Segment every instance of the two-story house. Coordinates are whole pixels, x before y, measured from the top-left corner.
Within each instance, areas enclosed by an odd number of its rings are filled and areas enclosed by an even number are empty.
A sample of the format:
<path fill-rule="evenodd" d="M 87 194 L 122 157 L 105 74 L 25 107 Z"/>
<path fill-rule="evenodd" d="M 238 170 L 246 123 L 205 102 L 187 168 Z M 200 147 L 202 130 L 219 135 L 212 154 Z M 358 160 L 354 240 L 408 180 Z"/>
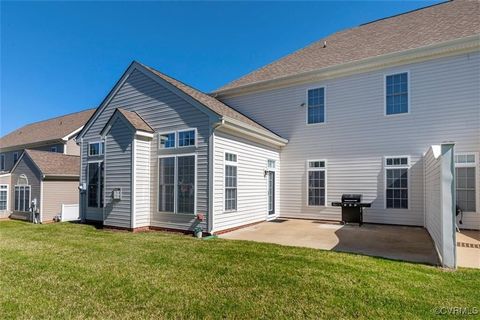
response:
<path fill-rule="evenodd" d="M 480 229 L 480 181 L 479 170 L 480 131 L 480 11 L 478 2 L 452 1 L 372 22 L 334 34 L 228 84 L 211 94 L 206 94 L 160 72 L 136 62 L 132 63 L 79 134 L 78 139 L 81 149 L 81 215 L 84 220 L 100 221 L 106 226 L 129 229 L 160 228 L 187 230 L 200 226 L 211 234 L 278 217 L 341 220 L 341 209 L 330 205 L 345 193 L 362 194 L 363 200 L 372 204 L 364 213 L 365 222 L 428 227 L 438 212 L 443 220 L 454 219 L 456 203 L 464 212 L 462 228 Z"/>
<path fill-rule="evenodd" d="M 78 204 L 78 186 L 80 162 L 80 149 L 74 139 L 95 110 L 91 109 L 30 124 L 22 127 L 0 138 L 0 218 L 9 217 L 23 219 L 30 219 L 31 204 L 34 199 L 42 222 L 47 222 L 60 213 L 62 204 Z"/>

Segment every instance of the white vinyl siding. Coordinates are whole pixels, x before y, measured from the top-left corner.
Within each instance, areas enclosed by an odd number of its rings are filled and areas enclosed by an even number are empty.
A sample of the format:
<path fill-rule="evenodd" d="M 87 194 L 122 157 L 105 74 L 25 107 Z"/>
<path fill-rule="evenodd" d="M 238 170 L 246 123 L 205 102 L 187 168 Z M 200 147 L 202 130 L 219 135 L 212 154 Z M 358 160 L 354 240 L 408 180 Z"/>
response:
<path fill-rule="evenodd" d="M 276 191 L 275 202 L 275 209 L 279 210 L 280 179 L 281 165 L 279 155 L 279 150 L 252 142 L 217 130 L 214 137 L 215 145 L 214 162 L 213 209 L 214 213 L 213 220 L 213 231 L 218 231 L 232 228 L 243 225 L 268 219 L 268 178 L 266 173 L 268 159 L 276 161 L 276 169 L 277 177 L 275 187 Z M 226 167 L 225 154 L 236 154 L 237 196 L 236 210 L 232 211 L 225 210 L 225 171 Z"/>
<path fill-rule="evenodd" d="M 478 110 L 480 103 L 480 52 L 472 53 L 401 66 L 401 70 L 408 70 L 411 89 L 409 98 L 411 102 L 408 116 L 385 116 L 385 101 L 384 90 L 385 74 L 393 74 L 399 71 L 397 67 L 305 84 L 222 98 L 225 102 L 288 140 L 288 145 L 281 150 L 282 170 L 280 176 L 282 182 L 280 215 L 286 217 L 311 218 L 339 220 L 341 216 L 341 209 L 329 206 L 321 207 L 309 207 L 307 203 L 305 162 L 309 159 L 328 159 L 328 183 L 327 198 L 331 201 L 340 201 L 342 193 L 362 193 L 364 202 L 372 202 L 372 207 L 365 210 L 364 221 L 369 222 L 422 226 L 424 221 L 423 155 L 431 145 L 444 141 L 455 141 L 455 150 L 459 152 L 480 152 L 480 114 Z M 385 210 L 383 161 L 385 155 L 410 155 L 410 196 L 408 209 Z M 328 122 L 319 126 L 305 126 L 305 112 L 300 112 L 300 105 L 305 102 L 306 89 L 322 86 L 328 87 Z M 464 227 L 480 227 L 479 213 L 464 215 Z M 477 194 L 479 185 L 477 178 Z"/>
<path fill-rule="evenodd" d="M 142 227 L 150 225 L 150 186 L 151 172 L 150 163 L 151 141 L 137 137 L 135 141 L 135 185 L 134 189 L 135 193 L 135 227 Z"/>

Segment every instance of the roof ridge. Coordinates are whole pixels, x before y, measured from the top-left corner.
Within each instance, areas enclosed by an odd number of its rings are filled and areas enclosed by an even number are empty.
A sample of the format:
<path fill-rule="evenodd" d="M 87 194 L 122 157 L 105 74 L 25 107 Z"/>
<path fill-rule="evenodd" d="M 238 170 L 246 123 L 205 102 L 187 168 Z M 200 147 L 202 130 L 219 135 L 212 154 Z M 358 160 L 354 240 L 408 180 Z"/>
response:
<path fill-rule="evenodd" d="M 452 2 L 455 0 L 446 0 L 441 2 L 429 5 L 415 9 L 414 9 L 400 13 L 385 17 L 363 23 L 355 27 L 349 28 L 344 30 L 346 30 L 351 29 L 367 25 L 384 20 L 385 20 L 399 16 L 422 10 L 432 7 L 441 5 L 446 4 L 450 2 Z"/>

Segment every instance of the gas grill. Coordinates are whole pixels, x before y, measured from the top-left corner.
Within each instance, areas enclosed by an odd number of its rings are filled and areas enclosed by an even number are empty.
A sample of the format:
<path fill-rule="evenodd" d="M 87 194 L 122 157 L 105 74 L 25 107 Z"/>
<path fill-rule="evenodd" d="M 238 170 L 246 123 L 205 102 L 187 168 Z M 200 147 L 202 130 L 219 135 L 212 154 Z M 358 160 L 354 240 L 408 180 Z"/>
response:
<path fill-rule="evenodd" d="M 342 221 L 344 224 L 349 223 L 359 223 L 359 225 L 363 225 L 363 208 L 371 207 L 371 203 L 362 202 L 362 194 L 343 194 L 340 202 L 332 202 L 332 206 L 342 207 Z"/>

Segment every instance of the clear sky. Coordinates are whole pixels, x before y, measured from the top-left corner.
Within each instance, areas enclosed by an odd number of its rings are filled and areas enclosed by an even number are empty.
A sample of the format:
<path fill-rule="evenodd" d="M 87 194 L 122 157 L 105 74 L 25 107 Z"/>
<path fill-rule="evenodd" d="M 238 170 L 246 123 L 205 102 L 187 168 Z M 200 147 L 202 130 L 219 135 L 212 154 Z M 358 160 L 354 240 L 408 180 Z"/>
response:
<path fill-rule="evenodd" d="M 378 19 L 443 1 L 325 2 L 119 2 L 2 2 L 0 6 L 1 47 L 0 94 L 0 136 L 23 125 L 56 116 L 98 106 L 132 60 L 140 61 L 199 89 L 208 92 L 253 70 L 337 31 Z"/>

